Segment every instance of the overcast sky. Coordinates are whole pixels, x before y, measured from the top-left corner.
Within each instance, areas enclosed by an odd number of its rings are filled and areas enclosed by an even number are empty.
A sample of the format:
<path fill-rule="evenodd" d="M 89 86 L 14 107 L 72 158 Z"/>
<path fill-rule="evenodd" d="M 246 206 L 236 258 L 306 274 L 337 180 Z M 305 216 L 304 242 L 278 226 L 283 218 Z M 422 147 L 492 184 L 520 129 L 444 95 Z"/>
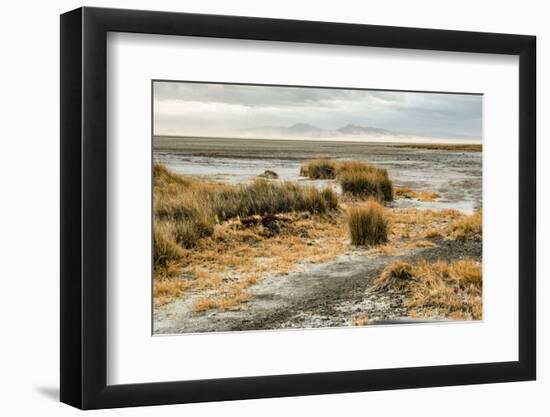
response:
<path fill-rule="evenodd" d="M 155 134 L 191 136 L 225 136 L 233 134 L 235 130 L 271 126 L 290 126 L 297 123 L 306 123 L 325 129 L 334 130 L 349 124 L 382 128 L 400 133 L 433 137 L 482 139 L 482 96 L 470 95 L 356 90 L 311 88 L 231 85 L 178 82 L 154 82 L 154 126 Z"/>

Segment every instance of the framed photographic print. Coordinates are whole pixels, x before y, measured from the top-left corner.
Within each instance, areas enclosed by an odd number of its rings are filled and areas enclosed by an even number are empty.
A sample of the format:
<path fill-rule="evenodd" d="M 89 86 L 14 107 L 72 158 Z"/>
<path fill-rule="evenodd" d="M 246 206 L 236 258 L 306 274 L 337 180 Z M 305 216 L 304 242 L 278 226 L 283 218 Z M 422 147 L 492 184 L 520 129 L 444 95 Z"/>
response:
<path fill-rule="evenodd" d="M 535 37 L 529 36 L 228 16 L 90 8 L 81 8 L 61 15 L 61 401 L 85 409 L 518 381 L 536 379 Z"/>

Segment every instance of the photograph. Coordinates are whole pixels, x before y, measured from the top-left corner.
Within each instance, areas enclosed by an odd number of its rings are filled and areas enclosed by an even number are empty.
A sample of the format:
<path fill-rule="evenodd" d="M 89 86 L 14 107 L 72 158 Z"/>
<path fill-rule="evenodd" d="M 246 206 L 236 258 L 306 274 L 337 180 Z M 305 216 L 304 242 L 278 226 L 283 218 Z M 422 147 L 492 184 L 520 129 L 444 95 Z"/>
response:
<path fill-rule="evenodd" d="M 482 267 L 482 94 L 291 86 L 256 85 L 154 80 L 152 88 L 153 133 L 152 189 L 153 301 L 153 334 L 164 334 L 322 328 L 483 320 Z"/>

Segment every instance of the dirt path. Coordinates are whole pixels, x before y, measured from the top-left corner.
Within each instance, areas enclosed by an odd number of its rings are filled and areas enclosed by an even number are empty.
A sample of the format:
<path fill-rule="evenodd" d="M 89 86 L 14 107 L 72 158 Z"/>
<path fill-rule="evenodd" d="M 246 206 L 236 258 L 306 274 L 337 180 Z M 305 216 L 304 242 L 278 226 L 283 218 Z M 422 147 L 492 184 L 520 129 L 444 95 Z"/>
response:
<path fill-rule="evenodd" d="M 436 247 L 416 249 L 404 256 L 368 255 L 363 251 L 357 250 L 328 263 L 307 266 L 304 271 L 296 272 L 281 276 L 269 276 L 249 289 L 255 297 L 239 311 L 217 311 L 193 312 L 191 308 L 198 295 L 189 294 L 155 310 L 155 334 L 161 334 L 294 328 L 334 327 L 351 325 L 354 317 L 361 313 L 368 313 L 370 320 L 398 320 L 408 318 L 397 296 L 393 299 L 387 296 L 382 298 L 372 291 L 372 282 L 381 272 L 387 264 L 398 259 L 412 261 L 420 259 L 433 260 L 449 260 L 467 257 L 481 259 L 481 242 L 477 241 L 458 242 L 453 240 L 439 240 Z"/>

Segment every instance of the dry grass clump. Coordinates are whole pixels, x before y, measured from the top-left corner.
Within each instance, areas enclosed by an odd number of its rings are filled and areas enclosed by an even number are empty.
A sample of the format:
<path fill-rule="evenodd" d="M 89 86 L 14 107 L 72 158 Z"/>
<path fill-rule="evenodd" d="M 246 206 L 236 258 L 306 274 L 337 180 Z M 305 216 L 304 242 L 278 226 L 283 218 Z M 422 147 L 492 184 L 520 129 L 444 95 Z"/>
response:
<path fill-rule="evenodd" d="M 336 168 L 337 162 L 326 158 L 319 158 L 317 159 L 309 160 L 302 165 L 300 169 L 300 175 L 312 179 L 332 179 L 336 178 Z"/>
<path fill-rule="evenodd" d="M 343 173 L 338 179 L 344 193 L 349 193 L 356 196 L 367 197 L 373 197 L 381 201 L 393 201 L 393 186 L 387 175 L 387 171 L 368 172 L 354 171 Z"/>
<path fill-rule="evenodd" d="M 385 216 L 383 207 L 377 202 L 373 200 L 369 200 L 366 204 L 348 209 L 348 225 L 352 244 L 357 245 L 377 245 L 387 241 L 389 229 L 389 223 Z"/>
<path fill-rule="evenodd" d="M 406 294 L 406 306 L 413 309 L 416 315 L 420 314 L 426 317 L 442 316 L 447 318 L 480 320 L 482 316 L 482 270 L 481 263 L 472 259 L 465 259 L 448 262 L 444 261 L 431 262 L 424 260 L 412 264 L 400 261 L 388 266 L 374 282 L 375 289 L 382 291 L 391 291 Z"/>
<path fill-rule="evenodd" d="M 400 261 L 398 261 L 386 267 L 382 273 L 374 282 L 375 287 L 380 290 L 390 290 L 403 291 L 409 286 L 412 279 L 414 271 L 412 265 L 408 263 Z"/>
<path fill-rule="evenodd" d="M 395 190 L 395 196 L 397 197 L 409 199 L 416 199 L 419 201 L 433 201 L 441 196 L 437 192 L 429 191 L 421 191 L 419 192 L 407 187 L 397 187 Z"/>
<path fill-rule="evenodd" d="M 359 161 L 338 161 L 327 159 L 314 159 L 306 162 L 301 168 L 300 175 L 308 177 L 312 179 L 337 179 L 341 186 L 343 192 L 366 198 L 373 197 L 381 201 L 393 201 L 393 184 L 389 177 L 387 170 Z"/>
<path fill-rule="evenodd" d="M 482 235 L 482 209 L 479 209 L 471 215 L 462 217 L 458 219 L 450 225 L 449 230 L 450 235 L 455 238 L 460 239 L 464 239 L 468 237 L 473 237 Z"/>
<path fill-rule="evenodd" d="M 240 216 L 244 216 L 306 211 L 313 213 L 325 213 L 338 208 L 338 201 L 336 193 L 330 188 L 320 190 L 313 186 L 301 186 L 290 182 L 274 183 L 259 179 L 249 184 L 230 186 L 219 192 L 209 194 L 209 205 L 221 221 Z"/>
<path fill-rule="evenodd" d="M 393 184 L 389 177 L 387 169 L 377 167 L 358 161 L 340 161 L 337 167 L 337 179 L 341 186 L 344 193 L 349 193 L 353 195 L 365 197 L 374 197 L 381 201 L 393 201 Z"/>
<path fill-rule="evenodd" d="M 155 266 L 166 266 L 171 263 L 179 260 L 183 257 L 184 253 L 183 249 L 177 242 L 170 229 L 170 225 L 167 223 L 160 223 L 153 228 L 153 244 L 154 248 L 153 259 Z"/>
<path fill-rule="evenodd" d="M 154 182 L 154 229 L 155 265 L 162 265 L 165 261 L 178 258 L 178 251 L 174 244 L 186 248 L 194 247 L 201 238 L 212 236 L 217 222 L 241 216 L 270 214 L 299 211 L 307 211 L 311 213 L 324 213 L 338 209 L 338 199 L 336 193 L 330 189 L 319 190 L 312 186 L 303 187 L 290 183 L 273 183 L 258 179 L 249 184 L 231 186 L 226 185 L 198 183 L 172 173 L 164 166 L 156 162 L 153 168 Z"/>

